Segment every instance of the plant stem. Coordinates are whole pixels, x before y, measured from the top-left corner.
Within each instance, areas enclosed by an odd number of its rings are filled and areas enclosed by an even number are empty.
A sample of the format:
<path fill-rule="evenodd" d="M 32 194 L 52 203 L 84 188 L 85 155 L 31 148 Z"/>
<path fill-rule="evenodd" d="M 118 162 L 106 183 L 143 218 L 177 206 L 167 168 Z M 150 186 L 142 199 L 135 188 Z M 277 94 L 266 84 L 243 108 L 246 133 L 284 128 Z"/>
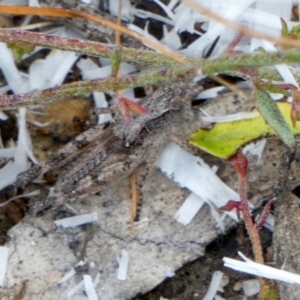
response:
<path fill-rule="evenodd" d="M 186 80 L 195 77 L 198 70 L 190 66 L 180 65 L 175 68 L 164 68 L 156 70 L 150 70 L 133 75 L 119 78 L 115 77 L 111 77 L 106 79 L 87 81 L 80 81 L 58 87 L 47 89 L 42 91 L 38 90 L 29 93 L 16 95 L 4 95 L 0 96 L 0 109 L 9 109 L 27 105 L 44 105 L 63 98 L 74 97 L 91 93 L 94 91 L 102 92 L 103 91 L 116 91 L 131 87 L 137 87 L 144 86 L 148 84 L 158 84 Z"/>
<path fill-rule="evenodd" d="M 15 41 L 33 44 L 42 47 L 59 49 L 99 57 L 99 56 L 108 58 L 115 47 L 115 45 L 71 38 L 67 38 L 27 31 L 17 30 L 0 29 L 0 42 L 10 42 Z M 176 64 L 176 62 L 162 54 L 153 51 L 149 51 L 141 49 L 135 49 L 123 47 L 122 50 L 122 60 L 131 63 L 138 63 L 144 65 L 153 65 L 168 66 Z"/>
<path fill-rule="evenodd" d="M 256 262 L 259 263 L 263 264 L 264 263 L 261 244 L 260 239 L 258 232 L 259 231 L 255 229 L 252 219 L 247 199 L 247 183 L 246 176 L 241 176 L 239 173 L 239 191 L 241 202 L 241 211 L 243 216 L 247 231 L 251 241 L 254 255 L 255 259 Z"/>
<path fill-rule="evenodd" d="M 247 199 L 247 175 L 248 163 L 247 159 L 240 150 L 234 157 L 229 160 L 234 166 L 238 174 L 238 180 L 240 200 L 241 200 L 240 209 L 242 213 L 248 234 L 250 238 L 252 244 L 253 252 L 255 257 L 255 261 L 262 264 L 264 263 L 261 244 L 260 239 L 258 232 L 255 228 L 252 219 Z"/>
<path fill-rule="evenodd" d="M 189 62 L 203 71 L 204 74 L 209 75 L 221 72 L 233 71 L 231 70 L 239 71 L 240 68 L 244 68 L 270 66 L 277 64 L 288 63 L 296 63 L 300 62 L 300 49 L 286 49 L 279 52 L 261 52 L 249 54 L 240 54 L 227 56 L 211 60 L 184 58 Z M 78 53 L 82 53 L 93 56 L 99 56 L 108 57 L 115 46 L 95 42 L 59 37 L 38 33 L 16 30 L 0 29 L 0 42 L 6 42 L 17 41 L 27 43 L 31 43 L 41 47 L 54 48 L 71 51 Z M 165 57 L 161 54 L 140 49 L 123 48 L 122 55 L 122 60 L 127 62 L 165 66 L 170 66 L 179 65 L 170 58 Z"/>

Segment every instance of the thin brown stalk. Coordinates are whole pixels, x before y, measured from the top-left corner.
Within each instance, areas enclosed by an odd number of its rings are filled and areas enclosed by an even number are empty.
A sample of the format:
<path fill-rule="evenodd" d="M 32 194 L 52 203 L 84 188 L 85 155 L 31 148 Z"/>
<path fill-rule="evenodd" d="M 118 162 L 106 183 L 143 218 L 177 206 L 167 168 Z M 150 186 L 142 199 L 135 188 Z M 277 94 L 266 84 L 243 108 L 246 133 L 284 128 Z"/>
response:
<path fill-rule="evenodd" d="M 115 30 L 132 37 L 136 39 L 145 44 L 146 44 L 167 56 L 180 63 L 184 63 L 185 59 L 174 52 L 167 47 L 164 46 L 158 42 L 154 41 L 128 29 L 126 27 L 103 18 L 83 12 L 67 9 L 38 7 L 16 6 L 0 6 L 0 14 L 29 15 L 39 15 L 55 17 L 74 18 L 82 18 L 94 22 L 94 23 L 109 27 Z"/>

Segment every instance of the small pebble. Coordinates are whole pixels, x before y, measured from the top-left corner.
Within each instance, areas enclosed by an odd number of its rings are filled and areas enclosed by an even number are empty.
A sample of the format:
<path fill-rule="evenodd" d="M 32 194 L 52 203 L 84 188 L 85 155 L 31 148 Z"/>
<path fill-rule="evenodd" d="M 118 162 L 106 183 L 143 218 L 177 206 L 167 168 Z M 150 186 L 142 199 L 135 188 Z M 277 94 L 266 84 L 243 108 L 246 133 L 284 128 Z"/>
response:
<path fill-rule="evenodd" d="M 236 282 L 233 287 L 233 290 L 237 292 L 241 291 L 242 287 L 242 283 L 240 282 Z"/>
<path fill-rule="evenodd" d="M 260 287 L 259 280 L 257 279 L 250 279 L 252 280 L 243 281 L 242 285 L 243 285 L 244 294 L 249 297 L 255 295 L 260 292 Z"/>

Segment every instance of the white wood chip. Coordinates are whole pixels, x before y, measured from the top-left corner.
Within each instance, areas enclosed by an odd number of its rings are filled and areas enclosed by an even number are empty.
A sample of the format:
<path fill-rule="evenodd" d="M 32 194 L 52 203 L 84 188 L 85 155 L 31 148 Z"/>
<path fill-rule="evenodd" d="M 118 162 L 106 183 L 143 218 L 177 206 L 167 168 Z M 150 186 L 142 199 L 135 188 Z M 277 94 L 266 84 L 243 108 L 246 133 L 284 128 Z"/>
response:
<path fill-rule="evenodd" d="M 12 147 L 10 148 L 0 149 L 0 157 L 6 158 L 10 158 L 14 156 L 15 155 L 16 147 Z"/>
<path fill-rule="evenodd" d="M 97 287 L 100 282 L 100 273 L 98 273 L 95 278 L 94 281 L 94 287 L 97 288 Z"/>
<path fill-rule="evenodd" d="M 19 148 L 23 149 L 21 151 L 25 150 L 29 158 L 36 164 L 38 164 L 38 162 L 34 155 L 32 151 L 32 144 L 30 135 L 26 125 L 26 108 L 21 108 L 19 109 L 18 120 L 19 129 L 18 138 L 18 143 L 17 152 Z M 17 161 L 18 159 L 18 154 L 16 153 L 14 160 Z"/>
<path fill-rule="evenodd" d="M 84 281 L 84 285 L 85 291 L 89 300 L 98 300 L 98 297 L 95 289 L 94 284 L 90 275 L 83 275 Z"/>
<path fill-rule="evenodd" d="M 19 109 L 18 120 L 19 133 L 18 134 L 18 144 L 15 150 L 14 157 L 14 161 L 9 163 L 4 167 L 0 171 L 0 190 L 7 186 L 15 182 L 16 179 L 19 174 L 26 171 L 30 168 L 31 164 L 28 160 L 28 155 L 32 161 L 37 162 L 31 150 L 31 140 L 28 131 L 26 127 L 26 109 L 24 108 Z"/>
<path fill-rule="evenodd" d="M 206 113 L 205 110 L 204 110 L 200 108 L 200 110 L 206 115 L 200 118 L 206 122 L 214 123 L 225 122 L 229 122 L 247 119 L 257 118 L 256 117 L 260 115 L 259 114 L 258 112 L 241 112 L 233 114 L 222 116 L 211 116 Z"/>
<path fill-rule="evenodd" d="M 218 295 L 215 296 L 214 300 L 226 300 L 226 299 Z M 247 300 L 247 299 L 243 299 L 243 300 Z M 242 299 L 241 299 L 242 300 Z"/>
<path fill-rule="evenodd" d="M 223 258 L 224 266 L 228 267 L 235 270 L 254 275 L 274 280 L 278 280 L 294 284 L 300 284 L 300 275 L 270 267 L 266 265 L 259 264 L 247 258 L 241 253 L 239 251 L 239 255 L 246 261 L 240 261 L 233 259 L 225 257 Z"/>
<path fill-rule="evenodd" d="M 287 83 L 295 85 L 298 89 L 299 87 L 299 86 L 290 69 L 286 64 L 280 64 L 282 65 L 277 65 L 275 66 L 277 70 L 283 79 L 284 82 Z M 275 46 L 271 43 L 267 41 L 261 41 L 264 49 L 269 52 L 277 52 L 277 50 Z"/>
<path fill-rule="evenodd" d="M 62 283 L 68 280 L 73 277 L 76 273 L 75 269 L 73 268 L 63 276 L 58 282 L 58 283 Z"/>
<path fill-rule="evenodd" d="M 174 22 L 171 20 L 167 18 L 161 16 L 154 13 L 145 11 L 138 9 L 132 8 L 131 10 L 134 14 L 136 16 L 140 18 L 147 19 L 151 18 L 152 19 L 162 22 L 162 23 L 174 26 Z"/>
<path fill-rule="evenodd" d="M 264 149 L 266 145 L 267 139 L 265 139 L 255 142 L 253 142 L 245 146 L 242 151 L 244 153 L 242 154 L 251 153 L 252 155 L 256 155 L 258 157 L 258 161 L 257 162 L 259 163 L 263 153 Z"/>
<path fill-rule="evenodd" d="M 120 280 L 125 281 L 127 278 L 127 272 L 129 260 L 129 255 L 127 251 L 126 250 L 122 250 L 121 256 L 118 261 L 119 262 L 119 266 L 117 275 L 117 279 Z"/>
<path fill-rule="evenodd" d="M 212 22 L 213 26 L 209 26 L 209 30 L 194 42 L 190 45 L 183 52 L 187 55 L 201 56 L 204 49 L 209 45 L 219 36 L 221 37 L 214 51 L 216 57 L 223 52 L 234 37 L 235 34 L 233 30 L 229 29 L 226 25 L 219 23 Z M 233 5 L 228 5 L 226 11 L 223 10 L 222 17 L 223 17 L 229 20 L 236 21 L 240 16 L 249 6 L 255 2 L 254 0 L 244 0 L 246 1 L 237 2 Z"/>
<path fill-rule="evenodd" d="M 164 276 L 167 278 L 172 278 L 176 275 L 174 271 L 168 270 L 164 272 Z"/>
<path fill-rule="evenodd" d="M 176 213 L 174 217 L 176 221 L 186 226 L 186 225 L 190 224 L 190 223 L 195 216 L 202 207 L 204 205 L 205 201 L 200 198 L 200 197 L 193 193 L 191 193 Z"/>
<path fill-rule="evenodd" d="M 161 151 L 155 165 L 169 178 L 180 186 L 188 189 L 200 197 L 206 202 L 210 202 L 217 207 L 220 207 L 226 204 L 231 199 L 239 201 L 239 195 L 220 180 L 220 179 L 202 159 L 196 157 L 184 150 L 175 143 L 170 143 Z M 236 212 L 227 212 L 228 215 L 235 220 L 237 220 Z M 189 165 L 189 169 L 185 167 Z"/>
<path fill-rule="evenodd" d="M 223 276 L 223 273 L 220 271 L 215 271 L 212 277 L 212 279 L 208 290 L 205 296 L 204 296 L 203 300 L 213 300 L 217 292 Z"/>
<path fill-rule="evenodd" d="M 11 49 L 9 49 L 5 43 L 0 43 L 0 54 L 1 52 L 0 61 L 0 67 L 3 74 L 10 88 L 11 89 L 12 89 L 14 93 L 25 93 L 30 91 L 30 87 L 29 86 L 28 81 L 17 68 L 15 64 L 13 55 Z"/>
<path fill-rule="evenodd" d="M 72 299 L 73 296 L 80 291 L 83 290 L 84 286 L 84 282 L 83 280 L 80 282 L 70 290 L 67 294 L 67 299 Z"/>
<path fill-rule="evenodd" d="M 103 92 L 93 92 L 93 96 L 96 108 L 104 108 L 108 107 L 108 104 L 105 96 Z M 104 123 L 112 121 L 113 119 L 111 115 L 112 114 L 101 114 L 99 115 L 98 116 L 98 124 L 104 124 Z"/>
<path fill-rule="evenodd" d="M 48 56 L 44 59 L 35 60 L 30 66 L 29 71 L 29 76 L 30 86 L 31 90 L 38 89 L 44 89 L 51 88 L 56 86 L 60 86 L 76 60 L 78 59 L 78 55 L 76 53 L 63 51 L 59 50 L 52 50 Z"/>
<path fill-rule="evenodd" d="M 3 287 L 4 285 L 5 276 L 7 268 L 8 260 L 9 249 L 8 248 L 3 246 L 4 247 L 0 247 L 0 286 Z"/>
<path fill-rule="evenodd" d="M 0 111 L 0 119 L 5 121 L 6 119 L 7 121 L 8 117 L 4 112 Z"/>
<path fill-rule="evenodd" d="M 164 45 L 168 45 L 169 48 L 173 50 L 178 50 L 183 47 L 179 36 L 175 30 L 173 29 L 170 31 L 169 32 L 166 26 L 163 26 L 163 38 L 161 41 Z"/>
<path fill-rule="evenodd" d="M 92 223 L 98 220 L 98 216 L 97 212 L 93 212 L 91 213 L 79 215 L 72 217 L 66 218 L 59 220 L 58 220 L 53 223 L 57 226 L 61 226 L 64 228 L 72 228 L 85 224 Z"/>

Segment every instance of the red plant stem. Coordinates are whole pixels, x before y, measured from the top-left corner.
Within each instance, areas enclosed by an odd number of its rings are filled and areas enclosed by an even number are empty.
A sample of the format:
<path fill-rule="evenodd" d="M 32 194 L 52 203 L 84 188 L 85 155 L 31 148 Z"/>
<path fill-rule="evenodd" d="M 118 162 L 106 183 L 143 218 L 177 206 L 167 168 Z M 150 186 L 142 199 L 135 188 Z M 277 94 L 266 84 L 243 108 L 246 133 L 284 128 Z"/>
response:
<path fill-rule="evenodd" d="M 274 203 L 276 199 L 277 198 L 272 198 L 274 199 L 269 200 L 267 204 L 265 206 L 258 222 L 256 222 L 255 227 L 255 229 L 259 231 L 266 222 L 268 216 L 270 212 L 271 208 Z"/>
<path fill-rule="evenodd" d="M 258 230 L 255 229 L 250 212 L 250 211 L 247 199 L 247 184 L 246 175 L 241 175 L 239 172 L 238 176 L 239 184 L 239 193 L 241 201 L 241 206 L 240 208 L 243 216 L 247 231 L 249 235 L 251 241 L 254 254 L 255 258 L 255 262 L 263 264 L 264 263 L 261 244 L 259 235 Z"/>
<path fill-rule="evenodd" d="M 251 241 L 254 254 L 256 263 L 264 263 L 261 244 L 259 234 L 254 225 L 251 215 L 247 199 L 247 175 L 248 163 L 247 159 L 240 150 L 234 157 L 229 160 L 234 166 L 238 174 L 239 192 L 241 202 L 240 207 L 243 216 L 247 231 Z"/>

